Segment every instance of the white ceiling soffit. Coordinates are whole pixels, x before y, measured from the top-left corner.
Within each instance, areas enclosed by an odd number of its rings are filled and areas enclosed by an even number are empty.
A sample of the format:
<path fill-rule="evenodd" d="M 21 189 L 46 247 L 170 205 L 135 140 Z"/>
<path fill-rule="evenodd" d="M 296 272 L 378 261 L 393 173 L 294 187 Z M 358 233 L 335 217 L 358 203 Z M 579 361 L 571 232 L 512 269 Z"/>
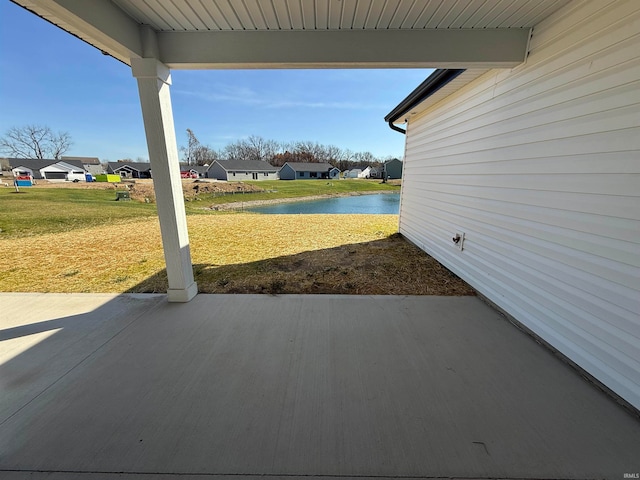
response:
<path fill-rule="evenodd" d="M 433 68 L 512 67 L 525 60 L 530 28 L 572 0 L 12 0 L 127 64 L 135 57 L 150 56 L 141 42 L 140 25 L 149 25 L 156 33 L 159 48 L 151 51 L 172 68 L 362 68 L 421 67 Z"/>

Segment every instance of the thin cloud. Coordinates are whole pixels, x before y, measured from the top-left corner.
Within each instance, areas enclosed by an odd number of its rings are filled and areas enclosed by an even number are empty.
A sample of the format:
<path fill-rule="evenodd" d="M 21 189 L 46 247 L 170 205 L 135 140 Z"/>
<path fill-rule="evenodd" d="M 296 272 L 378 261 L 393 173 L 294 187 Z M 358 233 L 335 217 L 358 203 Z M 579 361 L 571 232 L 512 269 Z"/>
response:
<path fill-rule="evenodd" d="M 374 109 L 386 108 L 386 106 L 355 102 L 323 101 L 314 101 L 290 99 L 270 98 L 247 88 L 229 86 L 225 86 L 221 88 L 216 88 L 216 93 L 178 89 L 172 90 L 175 94 L 195 97 L 212 103 L 225 102 L 268 109 L 306 108 L 317 109 L 369 110 Z"/>

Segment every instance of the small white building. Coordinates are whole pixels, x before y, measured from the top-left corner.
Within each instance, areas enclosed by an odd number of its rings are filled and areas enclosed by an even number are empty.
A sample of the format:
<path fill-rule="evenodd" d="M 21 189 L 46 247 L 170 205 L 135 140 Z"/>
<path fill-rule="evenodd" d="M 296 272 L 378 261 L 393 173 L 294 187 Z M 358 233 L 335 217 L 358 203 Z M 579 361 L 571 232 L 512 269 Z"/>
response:
<path fill-rule="evenodd" d="M 531 332 L 632 405 L 640 407 L 640 1 L 590 2 L 572 1 L 534 26 L 525 63 L 510 69 L 438 70 L 385 118 L 391 124 L 408 124 L 399 228 L 402 235 L 426 251 Z"/>

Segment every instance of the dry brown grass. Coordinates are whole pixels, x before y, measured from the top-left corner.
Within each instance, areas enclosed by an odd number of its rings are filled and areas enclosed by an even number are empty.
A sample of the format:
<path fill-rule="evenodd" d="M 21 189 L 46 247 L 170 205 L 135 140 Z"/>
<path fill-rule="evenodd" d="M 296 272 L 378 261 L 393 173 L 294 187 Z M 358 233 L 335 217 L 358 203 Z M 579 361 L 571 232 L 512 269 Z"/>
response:
<path fill-rule="evenodd" d="M 201 293 L 302 293 L 472 295 L 473 290 L 430 257 L 394 233 L 397 229 L 397 215 L 277 215 L 234 214 L 226 215 L 188 217 L 194 271 Z M 75 292 L 162 292 L 167 288 L 158 222 L 154 219 L 133 221 L 62 233 L 0 241 L 0 291 Z"/>

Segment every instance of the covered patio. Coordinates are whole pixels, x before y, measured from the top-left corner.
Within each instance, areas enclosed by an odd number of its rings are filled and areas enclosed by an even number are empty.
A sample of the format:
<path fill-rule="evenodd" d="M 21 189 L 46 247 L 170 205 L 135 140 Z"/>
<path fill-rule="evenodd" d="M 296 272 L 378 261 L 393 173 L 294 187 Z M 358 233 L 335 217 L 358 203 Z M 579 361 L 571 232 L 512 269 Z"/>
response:
<path fill-rule="evenodd" d="M 171 68 L 453 68 L 477 77 L 491 68 L 513 68 L 526 60 L 532 28 L 570 1 L 544 0 L 461 2 L 273 0 L 269 1 L 109 0 L 13 0 L 130 67 L 137 80 L 157 200 L 169 285 L 168 295 L 0 294 L 0 476 L 7 479 L 316 477 L 321 478 L 619 478 L 640 473 L 640 430 L 637 418 L 476 297 L 305 296 L 196 295 L 170 97 Z"/>
<path fill-rule="evenodd" d="M 640 432 L 636 418 L 476 297 L 404 297 L 199 295 L 189 304 L 169 304 L 164 295 L 49 294 L 0 294 L 2 308 L 0 366 L 0 477 L 9 479 L 140 478 L 200 478 L 305 477 L 356 478 L 623 478 L 624 473 L 637 473 Z"/>
<path fill-rule="evenodd" d="M 511 68 L 525 61 L 532 26 L 566 4 L 570 0 L 530 0 L 497 8 L 501 2 L 480 2 L 473 8 L 440 0 L 422 6 L 411 0 L 347 2 L 292 0 L 268 0 L 191 2 L 187 0 L 160 0 L 149 3 L 132 0 L 94 0 L 87 2 L 68 0 L 11 0 L 128 66 L 137 82 L 155 190 L 169 285 L 167 294 L 170 302 L 188 302 L 199 292 L 193 276 L 170 91 L 172 69 L 409 68 L 472 68 L 476 75 L 491 68 Z"/>

